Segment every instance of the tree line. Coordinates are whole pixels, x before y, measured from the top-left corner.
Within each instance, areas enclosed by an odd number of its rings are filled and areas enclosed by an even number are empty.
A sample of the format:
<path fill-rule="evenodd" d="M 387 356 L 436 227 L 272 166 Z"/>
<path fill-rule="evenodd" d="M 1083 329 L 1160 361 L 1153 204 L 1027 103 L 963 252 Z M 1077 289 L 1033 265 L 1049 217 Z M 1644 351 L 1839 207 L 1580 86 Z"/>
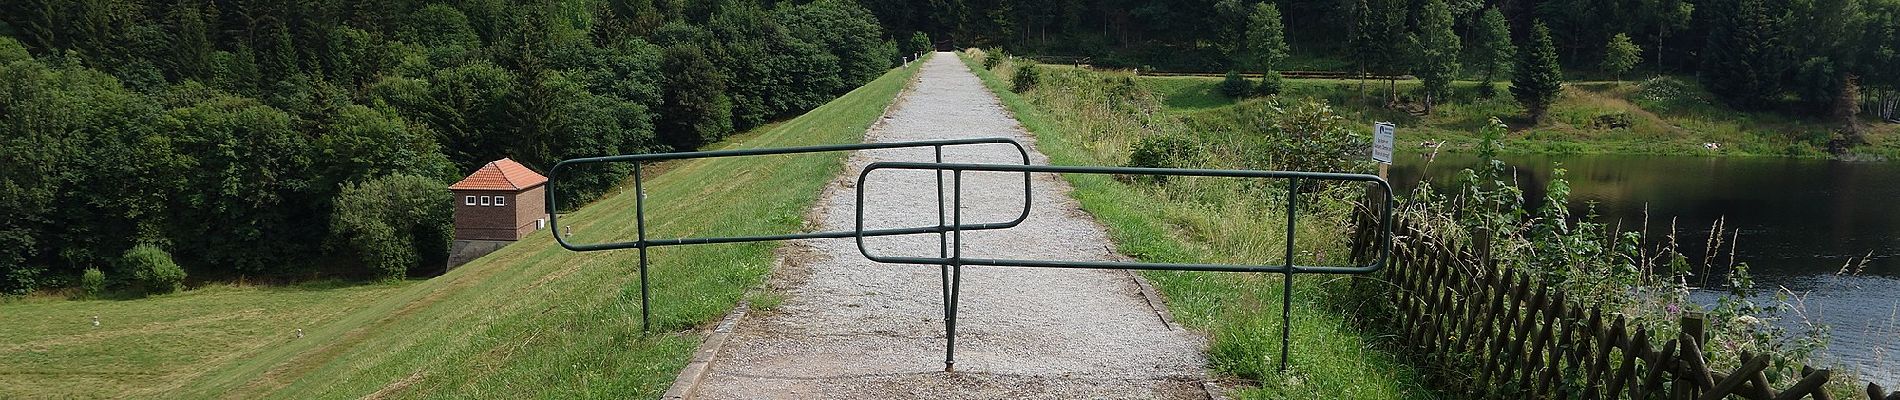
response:
<path fill-rule="evenodd" d="M 117 280 L 144 275 L 138 266 L 175 263 L 199 278 L 336 276 L 399 277 L 415 266 L 444 263 L 450 237 L 448 184 L 487 161 L 509 156 L 541 171 L 564 158 L 691 149 L 780 118 L 802 113 L 874 78 L 929 39 L 887 36 L 871 12 L 849 0 L 799 2 L 639 0 L 458 1 L 226 0 L 25 0 L 0 3 L 0 209 L 10 214 L 0 220 L 0 293 L 73 285 L 89 268 Z M 576 169 L 564 182 L 562 204 L 577 204 L 599 195 L 626 177 L 628 165 Z"/>
<path fill-rule="evenodd" d="M 959 46 L 1000 47 L 1019 54 L 1083 55 L 1104 66 L 1217 71 L 1252 68 L 1260 39 L 1248 36 L 1259 28 L 1259 6 L 1268 5 L 1283 16 L 1285 46 L 1304 68 L 1421 76 L 1502 79 L 1512 61 L 1496 56 L 1500 47 L 1530 43 L 1539 24 L 1548 29 L 1558 62 L 1572 73 L 1597 73 L 1616 80 L 1631 69 L 1695 76 L 1722 101 L 1741 110 L 1775 110 L 1817 116 L 1838 114 L 1843 96 L 1871 89 L 1889 98 L 1900 88 L 1900 1 L 1892 0 L 1197 0 L 943 0 L 919 4 L 896 0 L 863 0 L 889 30 L 899 32 L 918 31 L 955 41 Z"/>

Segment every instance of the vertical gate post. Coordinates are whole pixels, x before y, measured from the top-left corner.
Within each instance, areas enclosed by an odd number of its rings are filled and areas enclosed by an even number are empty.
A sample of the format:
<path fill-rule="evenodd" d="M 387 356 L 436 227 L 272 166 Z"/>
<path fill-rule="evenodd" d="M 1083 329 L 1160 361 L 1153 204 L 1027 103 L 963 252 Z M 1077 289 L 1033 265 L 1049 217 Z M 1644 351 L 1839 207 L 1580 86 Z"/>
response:
<path fill-rule="evenodd" d="M 633 171 L 636 194 L 636 214 L 637 238 L 639 245 L 639 263 L 638 270 L 640 286 L 642 325 L 642 332 L 651 332 L 650 298 L 648 276 L 648 247 L 645 227 L 644 212 L 645 193 L 643 183 L 641 163 L 635 161 Z"/>
<path fill-rule="evenodd" d="M 1300 183 L 1300 178 L 1291 178 L 1289 182 L 1287 198 L 1285 251 L 1283 260 L 1285 268 L 1283 272 L 1282 343 L 1279 371 L 1283 373 L 1288 369 L 1290 350 L 1290 307 L 1292 299 L 1294 268 L 1295 213 Z"/>

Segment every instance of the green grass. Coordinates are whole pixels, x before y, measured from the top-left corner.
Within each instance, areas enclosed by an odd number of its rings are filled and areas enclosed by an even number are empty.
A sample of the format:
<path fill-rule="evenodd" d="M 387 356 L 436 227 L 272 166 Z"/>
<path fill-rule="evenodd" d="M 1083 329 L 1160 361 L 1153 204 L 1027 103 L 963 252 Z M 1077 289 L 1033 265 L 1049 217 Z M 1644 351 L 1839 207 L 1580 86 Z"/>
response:
<path fill-rule="evenodd" d="M 1367 129 L 1373 121 L 1390 121 L 1400 125 L 1401 151 L 1423 151 L 1416 144 L 1425 141 L 1445 142 L 1450 151 L 1466 151 L 1476 146 L 1478 129 L 1492 117 L 1502 117 L 1514 127 L 1503 151 L 1511 153 L 1568 154 L 1636 154 L 1657 155 L 1826 157 L 1825 148 L 1833 124 L 1769 112 L 1742 112 L 1721 105 L 1690 79 L 1668 77 L 1645 81 L 1571 83 L 1542 124 L 1532 127 L 1521 119 L 1522 110 L 1509 96 L 1507 83 L 1498 83 L 1496 97 L 1479 96 L 1477 82 L 1455 81 L 1453 98 L 1436 106 L 1431 116 L 1384 107 L 1385 81 L 1366 81 L 1363 98 L 1358 80 L 1287 79 L 1281 98 L 1312 98 L 1324 100 Z M 1215 111 L 1238 104 L 1218 91 L 1219 77 L 1139 77 L 1136 82 L 1162 99 L 1167 112 L 1181 114 Z M 1900 155 L 1900 126 L 1867 120 L 1868 144 L 1853 152 L 1892 158 Z M 1421 85 L 1414 80 L 1395 82 L 1401 98 L 1418 106 L 1411 94 Z M 1703 143 L 1722 143 L 1722 150 L 1706 150 Z"/>
<path fill-rule="evenodd" d="M 641 333 L 634 250 L 577 254 L 558 247 L 545 230 L 437 278 L 388 285 L 220 286 L 142 300 L 76 301 L 42 298 L 0 304 L 0 398 L 132 397 L 229 398 L 356 398 L 370 396 L 444 398 L 656 398 L 666 388 L 702 339 L 693 329 L 715 321 L 765 278 L 772 260 L 773 243 L 662 248 L 651 251 L 655 333 Z M 789 232 L 799 230 L 804 212 L 843 165 L 843 154 L 802 155 L 686 161 L 663 166 L 648 182 L 648 234 L 663 237 Z M 917 64 L 890 73 L 806 115 L 727 141 L 730 148 L 773 147 L 856 142 L 915 74 Z M 582 242 L 633 238 L 633 193 L 620 193 L 561 219 Z M 101 315 L 102 327 L 91 328 L 90 315 Z"/>
<path fill-rule="evenodd" d="M 1241 398 L 1283 398 L 1289 395 L 1323 394 L 1330 398 L 1379 399 L 1433 398 L 1416 372 L 1376 345 L 1350 321 L 1321 303 L 1327 292 L 1342 287 L 1328 277 L 1296 278 L 1292 316 L 1292 353 L 1289 373 L 1278 373 L 1281 281 L 1277 276 L 1186 272 L 1148 272 L 1179 322 L 1210 337 L 1209 359 L 1217 371 L 1251 382 L 1236 395 Z M 1227 195 L 1236 191 L 1233 182 L 1213 180 L 1171 183 L 1163 189 L 1131 185 L 1102 175 L 1065 175 L 1082 207 L 1107 226 L 1119 251 L 1147 262 L 1277 262 L 1284 233 L 1283 216 L 1270 207 L 1258 207 L 1267 200 Z M 1044 86 L 1026 97 L 1009 91 L 1007 83 L 998 78 L 1015 68 L 1007 63 L 994 74 L 967 57 L 965 61 L 1037 139 L 1037 147 L 1059 165 L 1121 165 L 1127 158 L 1128 144 L 1150 127 L 1124 105 L 1105 105 L 1102 96 L 1092 96 L 1062 85 L 1069 76 L 1043 76 Z M 1337 232 L 1326 222 L 1339 215 L 1322 215 L 1295 228 L 1305 253 L 1338 254 Z M 1097 85 L 1120 91 L 1112 81 Z"/>

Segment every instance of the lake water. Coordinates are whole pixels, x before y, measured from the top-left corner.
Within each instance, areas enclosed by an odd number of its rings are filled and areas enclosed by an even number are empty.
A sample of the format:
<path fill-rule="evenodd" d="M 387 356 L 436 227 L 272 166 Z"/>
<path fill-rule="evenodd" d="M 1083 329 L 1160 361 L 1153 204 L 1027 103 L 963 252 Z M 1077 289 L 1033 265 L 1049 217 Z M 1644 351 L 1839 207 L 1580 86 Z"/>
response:
<path fill-rule="evenodd" d="M 1554 163 L 1560 163 L 1572 190 L 1570 208 L 1580 217 L 1593 202 L 1600 222 L 1613 225 L 1620 221 L 1625 231 L 1641 228 L 1647 210 L 1651 239 L 1662 237 L 1675 217 L 1679 242 L 1685 253 L 1700 253 L 1715 219 L 1726 217 L 1725 230 L 1740 230 L 1736 261 L 1749 264 L 1758 290 L 1786 290 L 1799 299 L 1800 315 L 1784 315 L 1780 324 L 1791 330 L 1802 329 L 1801 318 L 1832 326 L 1829 344 L 1822 357 L 1860 370 L 1865 378 L 1891 388 L 1900 382 L 1900 185 L 1900 164 L 1847 162 L 1801 159 L 1631 156 L 1528 156 L 1501 157 L 1514 168 L 1532 206 L 1540 203 Z M 1429 160 L 1423 154 L 1400 154 L 1392 167 L 1391 182 L 1404 194 L 1424 178 L 1443 188 L 1461 170 L 1478 164 L 1476 156 L 1467 154 L 1440 154 Z M 1693 297 L 1708 303 L 1718 292 L 1702 289 Z M 1851 261 L 1864 267 L 1859 271 L 1841 271 Z"/>

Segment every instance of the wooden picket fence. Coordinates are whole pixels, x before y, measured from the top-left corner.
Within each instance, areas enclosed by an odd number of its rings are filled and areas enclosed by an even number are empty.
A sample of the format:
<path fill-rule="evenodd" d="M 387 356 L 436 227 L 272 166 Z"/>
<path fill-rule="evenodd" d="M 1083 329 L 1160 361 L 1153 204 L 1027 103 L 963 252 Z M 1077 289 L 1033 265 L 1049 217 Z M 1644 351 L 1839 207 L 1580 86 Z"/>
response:
<path fill-rule="evenodd" d="M 1680 333 L 1654 346 L 1658 334 L 1590 304 L 1580 304 L 1536 278 L 1517 271 L 1488 265 L 1462 247 L 1442 246 L 1420 232 L 1403 229 L 1391 264 L 1376 277 L 1393 286 L 1388 296 L 1395 309 L 1387 322 L 1401 331 L 1397 341 L 1415 357 L 1416 365 L 1428 371 L 1441 371 L 1450 386 L 1439 389 L 1485 398 L 1670 399 L 1709 399 L 1738 398 L 1756 400 L 1813 398 L 1823 400 L 1833 398 L 1822 389 L 1832 376 L 1830 370 L 1802 367 L 1777 390 L 1767 376 L 1774 358 L 1765 355 L 1743 354 L 1741 366 L 1732 370 L 1714 371 L 1704 355 L 1707 323 L 1722 323 L 1691 314 L 1680 319 Z M 1872 400 L 1900 400 L 1900 392 L 1889 394 L 1877 385 L 1867 386 L 1867 397 Z"/>

